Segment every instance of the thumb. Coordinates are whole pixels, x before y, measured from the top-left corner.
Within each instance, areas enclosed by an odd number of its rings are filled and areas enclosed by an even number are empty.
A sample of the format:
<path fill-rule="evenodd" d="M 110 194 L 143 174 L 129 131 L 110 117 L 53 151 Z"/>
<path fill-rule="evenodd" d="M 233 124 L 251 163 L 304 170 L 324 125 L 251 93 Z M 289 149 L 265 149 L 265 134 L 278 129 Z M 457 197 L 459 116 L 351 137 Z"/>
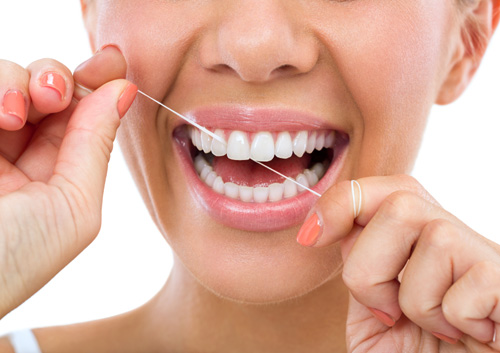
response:
<path fill-rule="evenodd" d="M 97 211 L 99 221 L 97 227 L 100 227 L 100 213 L 105 180 L 109 160 L 117 130 L 121 119 L 130 107 L 137 94 L 137 87 L 125 80 L 115 80 L 104 85 L 94 92 L 82 99 L 77 106 L 68 123 L 54 169 L 54 174 L 48 182 L 60 188 L 65 195 L 69 195 L 73 207 L 79 207 L 78 212 L 85 210 L 90 211 L 88 215 L 95 215 Z M 75 219 L 79 232 L 90 225 L 87 219 Z"/>
<path fill-rule="evenodd" d="M 97 51 L 90 59 L 78 66 L 75 70 L 73 75 L 75 83 L 74 97 L 79 100 L 88 94 L 88 91 L 82 88 L 81 86 L 91 91 L 92 91 L 103 85 L 107 82 L 118 79 L 123 79 L 126 77 L 127 69 L 127 63 L 119 48 L 115 45 L 109 44 Z"/>

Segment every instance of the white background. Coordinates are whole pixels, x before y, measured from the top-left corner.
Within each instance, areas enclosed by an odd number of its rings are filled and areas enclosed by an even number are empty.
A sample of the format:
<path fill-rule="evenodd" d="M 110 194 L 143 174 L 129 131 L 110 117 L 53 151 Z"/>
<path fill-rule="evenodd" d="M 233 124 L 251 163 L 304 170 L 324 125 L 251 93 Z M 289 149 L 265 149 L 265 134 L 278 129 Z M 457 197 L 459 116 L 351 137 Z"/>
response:
<path fill-rule="evenodd" d="M 160 289 L 167 277 L 172 263 L 172 256 L 166 243 L 157 231 L 144 207 L 123 160 L 119 147 L 115 144 L 105 191 L 102 230 L 96 241 L 38 293 L 25 303 L 0 321 L 0 335 L 19 328 L 72 323 L 106 317 L 132 309 L 144 303 Z M 500 216 L 500 157 L 500 35 L 496 34 L 481 67 L 471 86 L 459 101 L 446 107 L 435 107 L 431 115 L 421 152 L 413 174 L 443 206 L 483 235 L 500 243 L 500 228 L 497 223 Z M 90 51 L 80 15 L 79 0 L 1 0 L 0 5 L 0 58 L 10 60 L 26 66 L 32 61 L 46 57 L 55 58 L 73 69 L 90 56 Z"/>

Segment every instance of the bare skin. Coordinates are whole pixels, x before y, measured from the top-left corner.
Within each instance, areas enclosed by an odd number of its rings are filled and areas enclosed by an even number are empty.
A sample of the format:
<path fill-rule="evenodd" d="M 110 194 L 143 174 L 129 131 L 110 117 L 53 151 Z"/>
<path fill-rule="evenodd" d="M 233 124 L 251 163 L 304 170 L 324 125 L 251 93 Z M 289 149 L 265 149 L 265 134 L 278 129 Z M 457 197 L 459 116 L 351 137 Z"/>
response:
<path fill-rule="evenodd" d="M 101 321 L 34 331 L 44 352 L 135 352 L 139 351 L 226 352 L 342 352 L 467 352 L 500 351 L 493 337 L 499 329 L 500 315 L 495 304 L 500 296 L 500 247 L 480 236 L 442 208 L 414 178 L 403 175 L 411 171 L 430 106 L 435 103 L 445 104 L 457 98 L 473 76 L 488 40 L 497 26 L 500 1 L 482 0 L 461 12 L 455 3 L 443 1 L 343 2 L 262 1 L 257 7 L 253 1 L 201 2 L 147 2 L 99 0 L 81 3 L 92 46 L 103 49 L 72 75 L 62 64 L 44 59 L 26 69 L 2 61 L 1 96 L 11 89 L 23 93 L 25 112 L 1 111 L 0 234 L 5 241 L 0 312 L 4 316 L 41 287 L 97 236 L 100 220 L 100 205 L 110 147 L 122 116 L 134 97 L 120 104 L 129 80 L 183 113 L 203 105 L 236 104 L 247 107 L 292 108 L 314 114 L 323 126 L 334 126 L 349 135 L 349 147 L 339 176 L 304 218 L 318 217 L 314 231 L 295 225 L 276 231 L 259 233 L 228 227 L 212 219 L 194 199 L 175 150 L 174 131 L 181 123 L 144 99 L 137 99 L 119 130 L 119 139 L 146 204 L 158 226 L 175 253 L 175 266 L 167 283 L 153 300 L 132 312 Z M 45 72 L 57 72 L 66 84 L 62 96 L 40 83 Z M 359 216 L 354 214 L 349 179 L 359 180 L 364 200 Z M 462 33 L 469 29 L 465 14 L 472 14 L 483 36 L 471 33 L 472 45 Z M 85 97 L 74 81 L 97 91 Z M 70 101 L 73 94 L 82 101 L 76 106 Z M 12 351 L 3 339 L 0 351 Z M 30 140 L 32 135 L 52 137 Z M 11 118 L 17 112 L 22 121 Z M 29 256 L 33 262 L 19 261 Z"/>

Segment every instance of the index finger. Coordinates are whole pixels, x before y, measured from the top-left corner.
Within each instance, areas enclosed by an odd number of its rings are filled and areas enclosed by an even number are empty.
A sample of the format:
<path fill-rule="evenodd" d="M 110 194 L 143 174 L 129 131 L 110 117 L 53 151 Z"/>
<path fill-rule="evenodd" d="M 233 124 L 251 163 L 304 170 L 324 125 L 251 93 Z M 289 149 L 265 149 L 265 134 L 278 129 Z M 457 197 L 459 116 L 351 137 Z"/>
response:
<path fill-rule="evenodd" d="M 355 204 L 360 196 L 356 187 L 354 197 L 350 181 L 343 181 L 333 186 L 324 193 L 310 212 L 310 216 L 299 233 L 296 241 L 305 246 L 326 246 L 342 239 L 348 235 L 355 224 L 365 227 L 375 214 L 385 199 L 390 195 L 398 191 L 406 191 L 411 192 L 432 203 L 438 205 L 437 201 L 433 199 L 430 195 L 413 177 L 406 175 L 397 175 L 395 176 L 379 176 L 362 178 L 357 180 L 360 185 L 362 203 L 359 215 L 356 216 L 354 209 L 359 205 Z"/>

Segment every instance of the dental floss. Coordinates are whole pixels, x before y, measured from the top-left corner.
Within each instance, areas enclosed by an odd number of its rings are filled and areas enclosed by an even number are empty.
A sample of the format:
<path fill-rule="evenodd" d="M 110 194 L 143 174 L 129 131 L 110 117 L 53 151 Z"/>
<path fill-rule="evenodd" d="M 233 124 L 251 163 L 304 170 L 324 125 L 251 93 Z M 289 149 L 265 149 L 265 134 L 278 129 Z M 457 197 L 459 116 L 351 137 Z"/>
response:
<path fill-rule="evenodd" d="M 254 162 L 271 171 L 288 180 L 294 183 L 300 187 L 319 197 L 323 196 L 322 195 L 311 189 L 301 184 L 292 178 L 288 177 L 281 173 L 262 163 L 259 161 L 254 160 L 252 159 Z"/>
<path fill-rule="evenodd" d="M 138 92 L 147 98 L 181 118 L 185 121 L 211 136 L 213 138 L 227 146 L 227 143 L 224 139 L 192 120 L 184 116 L 177 112 L 140 90 Z M 258 161 L 251 159 L 256 163 L 280 176 L 292 182 L 302 188 L 319 197 L 323 196 L 315 191 L 303 185 L 292 178 L 289 177 Z M 75 82 L 75 86 L 87 92 L 92 93 L 93 91 Z"/>
<path fill-rule="evenodd" d="M 153 101 L 171 112 L 184 120 L 210 136 L 225 145 L 227 145 L 226 141 L 222 138 L 209 130 L 190 119 L 184 116 L 165 105 L 140 90 L 138 90 L 138 94 L 139 93 Z"/>
<path fill-rule="evenodd" d="M 357 218 L 359 216 L 361 209 L 362 196 L 361 187 L 358 181 L 354 180 L 351 180 L 351 190 L 353 202 L 354 219 L 355 218 Z M 355 183 L 357 187 L 359 192 L 359 203 L 357 208 L 356 206 L 356 199 L 354 189 L 354 185 Z"/>

